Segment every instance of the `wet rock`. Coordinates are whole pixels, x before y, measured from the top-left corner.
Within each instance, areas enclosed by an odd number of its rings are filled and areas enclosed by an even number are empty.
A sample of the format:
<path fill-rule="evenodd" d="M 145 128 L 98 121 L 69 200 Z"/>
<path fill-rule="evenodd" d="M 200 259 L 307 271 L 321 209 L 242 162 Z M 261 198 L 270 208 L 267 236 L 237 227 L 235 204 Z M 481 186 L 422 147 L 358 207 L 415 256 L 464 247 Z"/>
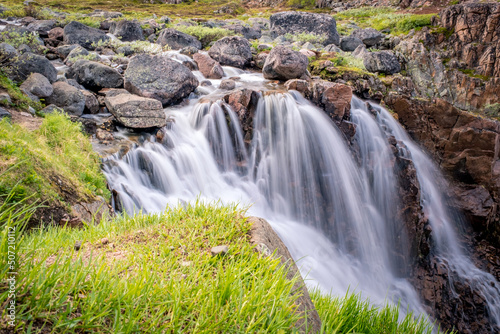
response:
<path fill-rule="evenodd" d="M 120 123 L 127 127 L 134 128 L 139 128 L 162 127 L 166 125 L 166 117 L 161 102 L 155 99 L 146 98 L 130 94 L 121 94 L 110 97 L 106 97 L 105 102 L 108 109 Z"/>
<path fill-rule="evenodd" d="M 104 42 L 108 41 L 110 38 L 101 30 L 89 27 L 79 22 L 73 21 L 64 27 L 64 34 L 63 41 L 67 44 L 78 44 L 85 48 L 89 50 L 94 50 L 96 45 L 101 41 Z"/>
<path fill-rule="evenodd" d="M 187 67 L 167 57 L 159 55 L 155 56 L 143 54 L 135 56 L 131 59 L 125 73 L 125 82 L 124 87 L 130 92 L 145 97 L 157 99 L 165 106 L 178 102 L 190 94 L 198 85 L 198 81 Z"/>
<path fill-rule="evenodd" d="M 194 61 L 197 63 L 198 67 L 201 72 L 206 78 L 213 79 L 220 79 L 224 76 L 224 72 L 220 64 L 207 55 L 199 53 L 195 53 L 193 56 Z"/>
<path fill-rule="evenodd" d="M 139 22 L 136 20 L 128 21 L 130 20 L 124 20 L 116 22 L 112 22 L 110 27 L 109 32 L 114 35 L 122 41 L 127 42 L 138 41 L 136 40 L 142 41 L 144 40 L 143 31 Z"/>
<path fill-rule="evenodd" d="M 350 107 L 352 96 L 352 90 L 349 86 L 322 80 L 313 82 L 311 91 L 312 95 L 311 99 L 315 104 L 319 106 L 335 121 L 339 121 L 350 118 Z"/>
<path fill-rule="evenodd" d="M 56 81 L 57 77 L 57 71 L 49 60 L 42 56 L 31 53 L 25 53 L 17 57 L 10 63 L 6 67 L 6 71 L 8 75 L 13 81 L 18 82 L 22 82 L 26 80 L 31 73 L 39 73 L 43 75 L 52 83 Z"/>
<path fill-rule="evenodd" d="M 377 52 L 368 52 L 364 54 L 363 59 L 363 63 L 366 69 L 371 72 L 376 72 L 388 74 L 392 74 L 397 73 L 401 71 L 401 66 L 396 56 L 390 51 L 379 51 Z"/>
<path fill-rule="evenodd" d="M 52 85 L 53 87 L 53 94 L 45 100 L 47 104 L 53 104 L 63 109 L 67 113 L 78 116 L 81 116 L 85 107 L 85 98 L 82 92 L 74 87 L 64 82 L 57 82 Z"/>
<path fill-rule="evenodd" d="M 227 80 L 222 80 L 220 84 L 219 88 L 223 90 L 231 90 L 235 88 L 236 86 L 236 85 L 235 81 L 230 79 L 225 79 Z"/>
<path fill-rule="evenodd" d="M 325 45 L 332 44 L 339 45 L 339 36 L 337 31 L 335 19 L 330 15 L 301 12 L 295 12 L 289 11 L 287 12 L 282 12 L 271 15 L 270 19 L 271 35 L 274 38 L 281 35 L 302 33 L 313 33 L 320 36 L 322 35 L 326 37 L 323 43 Z"/>
<path fill-rule="evenodd" d="M 37 73 L 32 73 L 28 78 L 20 87 L 21 90 L 28 92 L 38 97 L 42 98 L 49 97 L 53 92 L 53 88 L 51 84 L 47 78 L 41 74 Z"/>
<path fill-rule="evenodd" d="M 220 245 L 222 246 L 218 246 L 211 248 L 211 254 L 212 256 L 223 255 L 227 254 L 229 250 L 228 246 L 224 245 Z"/>
<path fill-rule="evenodd" d="M 110 142 L 114 140 L 114 138 L 113 133 L 99 128 L 97 128 L 96 131 L 96 138 L 101 141 L 108 142 Z"/>
<path fill-rule="evenodd" d="M 179 51 L 180 53 L 185 55 L 192 56 L 197 53 L 198 53 L 198 49 L 197 48 L 192 46 L 188 46 L 188 47 L 183 48 Z"/>
<path fill-rule="evenodd" d="M 266 59 L 263 69 L 263 74 L 266 79 L 271 79 L 288 80 L 302 77 L 306 73 L 308 64 L 308 58 L 304 55 L 300 53 L 283 46 L 278 46 L 273 48 Z"/>
<path fill-rule="evenodd" d="M 171 28 L 169 28 L 162 31 L 158 37 L 157 43 L 163 46 L 168 45 L 171 49 L 175 50 L 182 49 L 188 47 L 193 47 L 197 49 L 201 49 L 202 45 L 200 41 L 195 37 Z"/>
<path fill-rule="evenodd" d="M 66 75 L 70 78 L 74 78 L 78 83 L 91 90 L 97 91 L 103 88 L 118 88 L 123 87 L 124 79 L 115 69 L 100 63 L 81 59 L 76 61 Z"/>
<path fill-rule="evenodd" d="M 363 45 L 363 43 L 359 38 L 351 36 L 347 37 L 345 37 L 340 40 L 340 47 L 342 50 L 343 51 L 351 52 L 355 50 L 358 46 Z"/>
<path fill-rule="evenodd" d="M 288 80 L 285 84 L 285 87 L 289 90 L 295 90 L 299 92 L 305 96 L 309 96 L 310 94 L 310 90 L 309 83 L 307 80 L 297 79 L 290 79 L 292 80 Z"/>
<path fill-rule="evenodd" d="M 384 35 L 375 29 L 371 28 L 365 28 L 367 29 L 363 29 L 355 30 L 351 35 L 351 37 L 354 37 L 360 39 L 367 47 L 373 46 L 381 42 L 384 37 Z"/>
<path fill-rule="evenodd" d="M 210 57 L 217 61 L 222 65 L 243 68 L 247 67 L 252 59 L 252 55 L 249 43 L 247 39 L 241 37 L 235 36 L 225 37 L 215 42 L 215 44 L 210 48 L 209 53 Z"/>
<path fill-rule="evenodd" d="M 249 145 L 252 139 L 253 133 L 253 115 L 258 101 L 259 93 L 253 90 L 244 88 L 245 89 L 240 89 L 230 93 L 224 96 L 224 101 L 231 106 L 233 110 L 238 116 L 244 136 L 244 140 L 247 145 Z"/>

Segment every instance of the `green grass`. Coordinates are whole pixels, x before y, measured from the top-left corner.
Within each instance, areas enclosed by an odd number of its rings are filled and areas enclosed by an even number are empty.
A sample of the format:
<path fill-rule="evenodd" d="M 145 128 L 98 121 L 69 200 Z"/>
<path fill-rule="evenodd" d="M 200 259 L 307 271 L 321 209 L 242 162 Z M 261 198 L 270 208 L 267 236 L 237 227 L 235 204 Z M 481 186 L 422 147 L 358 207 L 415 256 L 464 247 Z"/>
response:
<path fill-rule="evenodd" d="M 218 27 L 212 28 L 199 25 L 195 26 L 177 26 L 173 28 L 185 33 L 196 37 L 202 43 L 203 47 L 208 46 L 211 42 L 216 41 L 224 37 L 237 35 L 233 31 L 226 29 Z"/>
<path fill-rule="evenodd" d="M 300 318 L 294 302 L 298 296 L 294 291 L 293 286 L 297 278 L 286 280 L 286 269 L 280 265 L 279 261 L 256 252 L 248 239 L 249 225 L 243 217 L 243 212 L 233 206 L 205 205 L 197 203 L 189 206 L 169 209 L 163 214 L 117 218 L 79 229 L 52 227 L 28 234 L 19 245 L 20 252 L 17 299 L 17 330 L 38 332 L 43 327 L 56 333 L 78 333 L 90 331 L 94 333 L 159 333 L 163 332 L 208 333 L 278 333 L 293 332 L 294 325 Z M 210 248 L 222 244 L 229 245 L 229 253 L 224 256 L 211 257 Z M 5 301 L 7 292 L 3 279 L 0 300 Z M 76 240 L 82 241 L 82 249 L 75 253 L 73 246 Z M 108 238 L 109 243 L 101 244 L 101 238 Z"/>
<path fill-rule="evenodd" d="M 400 318 L 399 306 L 388 306 L 378 308 L 370 304 L 368 300 L 362 299 L 360 295 L 347 292 L 344 297 L 339 297 L 324 295 L 318 290 L 311 291 L 311 297 L 322 320 L 322 333 L 352 333 L 375 334 L 390 334 L 394 333 L 403 334 L 431 334 L 433 331 L 433 325 L 426 319 L 422 317 L 415 317 L 410 313 L 406 314 L 401 321 Z"/>
<path fill-rule="evenodd" d="M 39 110 L 43 107 L 40 102 L 36 102 L 32 100 L 28 97 L 22 93 L 18 86 L 11 80 L 0 70 L 0 87 L 7 91 L 11 98 L 12 102 L 10 105 L 6 100 L 0 101 L 0 105 L 7 107 L 14 107 L 22 110 L 26 110 L 30 107 L 34 108 L 37 112 Z"/>
<path fill-rule="evenodd" d="M 13 193 L 12 200 L 21 201 L 34 194 L 31 198 L 33 200 L 46 201 L 47 205 L 59 205 L 66 206 L 65 202 L 69 197 L 82 200 L 91 199 L 98 195 L 108 198 L 110 195 L 106 185 L 105 179 L 101 171 L 99 157 L 93 150 L 90 141 L 81 131 L 81 123 L 73 123 L 65 114 L 55 113 L 47 116 L 41 124 L 39 129 L 31 131 L 18 124 L 11 124 L 5 120 L 0 123 L 0 172 L 5 174 L 0 180 L 0 195 Z"/>

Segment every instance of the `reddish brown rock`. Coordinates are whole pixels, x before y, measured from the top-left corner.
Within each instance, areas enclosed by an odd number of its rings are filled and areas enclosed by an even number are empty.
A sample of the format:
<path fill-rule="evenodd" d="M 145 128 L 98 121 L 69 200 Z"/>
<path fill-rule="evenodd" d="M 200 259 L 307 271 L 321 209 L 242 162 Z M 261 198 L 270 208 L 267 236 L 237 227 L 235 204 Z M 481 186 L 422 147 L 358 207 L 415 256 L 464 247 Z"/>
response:
<path fill-rule="evenodd" d="M 252 139 L 253 131 L 253 119 L 255 108 L 257 104 L 259 96 L 259 92 L 244 88 L 246 89 L 241 89 L 224 96 L 224 100 L 237 114 L 240 121 L 241 127 L 243 132 L 244 138 L 246 144 L 250 144 Z"/>
<path fill-rule="evenodd" d="M 55 27 L 48 32 L 48 37 L 51 39 L 53 39 L 61 41 L 63 40 L 64 32 L 63 28 L 59 27 Z"/>
<path fill-rule="evenodd" d="M 350 105 L 352 97 L 352 89 L 346 85 L 321 80 L 313 82 L 311 92 L 312 90 L 312 97 L 311 99 L 314 103 L 323 108 L 326 113 L 335 121 L 340 121 L 343 119 L 349 119 L 350 115 Z"/>
<path fill-rule="evenodd" d="M 209 56 L 201 53 L 197 53 L 193 55 L 194 62 L 196 62 L 200 71 L 206 78 L 211 79 L 220 79 L 224 76 L 224 72 L 220 64 Z"/>

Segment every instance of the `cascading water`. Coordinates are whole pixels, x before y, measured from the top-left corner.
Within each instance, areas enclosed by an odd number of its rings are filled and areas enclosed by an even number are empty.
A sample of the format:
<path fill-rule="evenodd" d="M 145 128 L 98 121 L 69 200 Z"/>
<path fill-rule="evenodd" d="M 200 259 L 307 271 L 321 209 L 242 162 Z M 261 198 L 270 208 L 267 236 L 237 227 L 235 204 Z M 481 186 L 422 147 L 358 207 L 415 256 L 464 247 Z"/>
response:
<path fill-rule="evenodd" d="M 371 115 L 360 100 L 354 99 L 352 117 L 358 128 L 355 140 L 359 147 L 362 168 L 358 166 L 338 129 L 323 111 L 313 106 L 298 93 L 262 93 L 255 110 L 252 143 L 246 148 L 238 118 L 228 105 L 218 99 L 218 81 L 213 80 L 214 87 L 204 91 L 213 101 L 192 99 L 185 106 L 165 109 L 170 121 L 161 143 L 151 136 L 122 155 L 118 153 L 106 159 L 104 170 L 111 187 L 118 193 L 122 209 L 131 212 L 141 209 L 145 212 L 161 211 L 168 205 L 175 205 L 180 201 L 191 201 L 198 198 L 251 205 L 248 213 L 267 219 L 283 240 L 311 285 L 317 285 L 327 292 L 344 295 L 348 289 L 359 291 L 374 303 L 399 302 L 403 310 L 410 309 L 418 314 L 425 314 L 416 292 L 399 269 L 404 263 L 390 251 L 406 238 L 398 232 L 400 223 L 394 219 L 397 202 L 395 194 L 396 182 L 391 165 L 391 150 L 384 132 L 389 131 L 398 139 L 405 142 L 414 160 L 424 195 L 422 202 L 428 213 L 435 216 L 435 230 L 443 257 L 456 272 L 475 270 L 475 281 L 494 282 L 490 288 L 484 287 L 484 295 L 488 295 L 492 318 L 498 320 L 498 284 L 487 274 L 474 267 L 460 249 L 453 234 L 448 234 L 447 220 L 435 210 L 442 207 L 426 183 L 434 181 L 428 177 L 432 163 L 408 138 L 404 132 L 386 111 L 380 109 L 376 119 Z M 240 84 L 259 85 L 265 91 L 262 76 L 240 72 Z"/>

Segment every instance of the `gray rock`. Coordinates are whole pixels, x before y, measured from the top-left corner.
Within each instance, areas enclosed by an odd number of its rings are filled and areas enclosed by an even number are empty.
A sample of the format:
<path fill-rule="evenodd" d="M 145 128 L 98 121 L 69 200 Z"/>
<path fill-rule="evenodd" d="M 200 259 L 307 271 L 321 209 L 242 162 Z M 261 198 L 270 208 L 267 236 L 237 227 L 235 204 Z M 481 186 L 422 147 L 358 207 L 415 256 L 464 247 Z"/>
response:
<path fill-rule="evenodd" d="M 85 90 L 81 90 L 81 91 L 85 98 L 85 104 L 84 113 L 93 114 L 97 114 L 99 111 L 99 103 L 96 96 L 92 92 Z"/>
<path fill-rule="evenodd" d="M 165 24 L 169 24 L 171 21 L 171 19 L 167 16 L 163 16 L 160 18 L 160 22 Z"/>
<path fill-rule="evenodd" d="M 53 104 L 50 104 L 41 110 L 40 113 L 46 115 L 44 114 L 49 114 L 53 113 L 57 111 L 64 111 L 61 108 Z"/>
<path fill-rule="evenodd" d="M 380 51 L 378 52 L 368 52 L 364 55 L 363 60 L 366 69 L 371 72 L 378 72 L 388 74 L 392 74 L 397 73 L 401 71 L 401 66 L 397 58 L 392 51 Z"/>
<path fill-rule="evenodd" d="M 110 27 L 109 32 L 114 35 L 122 41 L 129 42 L 138 40 L 143 41 L 144 37 L 142 28 L 139 22 L 136 20 L 128 21 L 130 20 L 123 20 L 118 22 L 112 22 Z"/>
<path fill-rule="evenodd" d="M 62 45 L 57 47 L 56 50 L 57 53 L 61 59 L 66 59 L 72 50 L 80 46 L 77 44 L 73 44 L 71 45 Z"/>
<path fill-rule="evenodd" d="M 115 69 L 100 63 L 81 59 L 76 62 L 73 65 L 69 70 L 67 74 L 68 78 L 73 78 L 81 85 L 88 89 L 96 91 L 105 88 L 119 88 L 123 86 L 124 81 L 122 76 Z"/>
<path fill-rule="evenodd" d="M 0 43 L 0 61 L 9 60 L 11 61 L 14 57 L 18 56 L 19 54 L 15 48 L 9 44 L 4 42 L 2 43 Z"/>
<path fill-rule="evenodd" d="M 378 44 L 384 37 L 384 35 L 375 29 L 371 28 L 365 28 L 367 29 L 362 29 L 356 30 L 350 35 L 353 37 L 359 38 L 365 45 L 369 47 Z"/>
<path fill-rule="evenodd" d="M 196 62 L 200 71 L 206 78 L 213 79 L 221 79 L 225 73 L 219 63 L 214 60 L 209 56 L 201 53 L 197 53 L 193 55 L 194 62 Z"/>
<path fill-rule="evenodd" d="M 218 246 L 211 248 L 211 252 L 212 256 L 223 255 L 227 254 L 229 250 L 228 246 L 224 245 L 220 245 L 222 246 Z"/>
<path fill-rule="evenodd" d="M 56 21 L 54 20 L 37 20 L 27 25 L 27 29 L 31 31 L 36 32 L 41 36 L 44 37 L 48 37 L 48 32 L 53 29 L 56 25 Z"/>
<path fill-rule="evenodd" d="M 85 107 L 85 98 L 82 92 L 69 84 L 64 82 L 57 82 L 53 84 L 53 94 L 45 100 L 47 104 L 53 104 L 64 109 L 65 112 L 71 114 L 78 116 L 81 116 Z"/>
<path fill-rule="evenodd" d="M 235 36 L 225 37 L 215 42 L 215 44 L 210 48 L 209 53 L 210 57 L 217 61 L 222 65 L 244 68 L 249 65 L 252 59 L 252 55 L 250 45 L 247 39 L 241 37 Z"/>
<path fill-rule="evenodd" d="M 259 40 L 260 42 L 265 44 L 270 43 L 274 42 L 272 41 L 274 40 L 270 37 L 268 36 L 262 36 Z"/>
<path fill-rule="evenodd" d="M 198 53 L 198 49 L 197 48 L 192 46 L 188 46 L 188 47 L 183 48 L 179 51 L 180 53 L 185 55 L 192 56 L 197 53 Z"/>
<path fill-rule="evenodd" d="M 67 63 L 70 58 L 75 58 L 89 55 L 89 53 L 86 49 L 81 46 L 78 45 L 70 51 L 65 60 L 65 63 Z"/>
<path fill-rule="evenodd" d="M 0 104 L 4 104 L 5 105 L 11 104 L 12 102 L 10 95 L 6 92 L 0 92 Z"/>
<path fill-rule="evenodd" d="M 168 45 L 172 49 L 176 50 L 181 49 L 187 47 L 194 47 L 198 49 L 202 49 L 202 43 L 195 37 L 171 28 L 169 28 L 164 30 L 160 33 L 158 38 L 157 43 L 163 46 Z"/>
<path fill-rule="evenodd" d="M 115 18 L 118 18 L 123 16 L 124 15 L 120 12 L 104 11 L 105 10 L 96 9 L 95 11 L 88 15 L 94 17 Z"/>
<path fill-rule="evenodd" d="M 359 46 L 352 52 L 352 54 L 351 55 L 356 58 L 363 59 L 364 55 L 369 52 L 366 48 L 364 44 Z"/>
<path fill-rule="evenodd" d="M 36 54 L 30 53 L 25 53 L 15 58 L 13 62 L 9 63 L 6 67 L 6 71 L 8 75 L 13 81 L 18 82 L 22 82 L 26 80 L 31 73 L 39 73 L 43 75 L 52 83 L 57 79 L 57 71 L 50 61 L 44 57 Z"/>
<path fill-rule="evenodd" d="M 313 43 L 308 42 L 304 43 L 301 47 L 303 49 L 309 50 L 313 50 L 317 48 L 312 44 Z"/>
<path fill-rule="evenodd" d="M 306 74 L 308 63 L 308 59 L 304 54 L 292 50 L 283 46 L 277 46 L 271 50 L 265 62 L 262 73 L 266 79 L 277 79 L 286 81 L 286 80 L 299 78 Z"/>
<path fill-rule="evenodd" d="M 20 54 L 26 53 L 30 53 L 33 52 L 32 48 L 26 44 L 21 44 L 17 49 Z"/>
<path fill-rule="evenodd" d="M 20 89 L 41 98 L 49 97 L 53 92 L 53 88 L 51 84 L 47 78 L 41 74 L 37 73 L 32 73 L 23 83 L 20 87 Z"/>
<path fill-rule="evenodd" d="M 363 45 L 364 45 L 361 39 L 351 36 L 347 36 L 349 37 L 345 37 L 340 40 L 340 47 L 343 51 L 350 52 L 354 51 L 358 46 Z"/>
<path fill-rule="evenodd" d="M 286 11 L 274 14 L 270 16 L 271 37 L 275 37 L 289 33 L 293 34 L 302 33 L 313 33 L 317 35 L 322 35 L 326 37 L 323 45 L 334 44 L 339 45 L 339 35 L 337 31 L 335 19 L 330 15 L 301 12 Z"/>
<path fill-rule="evenodd" d="M 235 89 L 236 85 L 235 81 L 230 79 L 226 79 L 221 81 L 219 88 L 223 90 L 231 90 Z"/>
<path fill-rule="evenodd" d="M 130 61 L 125 74 L 125 82 L 124 87 L 131 93 L 145 97 L 157 99 L 165 106 L 178 102 L 195 90 L 198 85 L 198 81 L 187 67 L 165 56 L 159 55 L 154 56 L 146 54 L 142 54 L 133 57 Z"/>
<path fill-rule="evenodd" d="M 7 110 L 1 107 L 0 108 L 0 120 L 5 119 L 3 118 L 11 119 L 12 116 L 10 112 Z"/>
<path fill-rule="evenodd" d="M 134 128 L 139 128 L 162 127 L 166 125 L 166 116 L 161 103 L 157 99 L 146 98 L 130 94 L 121 94 L 105 98 L 105 102 L 108 109 L 120 123 L 127 127 Z"/>
<path fill-rule="evenodd" d="M 79 22 L 73 21 L 64 27 L 64 35 L 63 40 L 65 44 L 78 44 L 87 49 L 92 50 L 96 48 L 92 45 L 98 43 L 101 41 L 108 41 L 110 38 L 101 30 L 89 27 Z"/>
<path fill-rule="evenodd" d="M 224 28 L 232 31 L 236 34 L 237 34 L 241 35 L 247 39 L 259 39 L 262 35 L 260 29 L 257 29 L 237 24 L 232 24 L 234 25 L 228 25 L 224 26 Z"/>
<path fill-rule="evenodd" d="M 343 51 L 336 45 L 334 44 L 330 44 L 326 46 L 325 46 L 323 50 L 326 52 L 334 52 L 338 53 Z"/>

